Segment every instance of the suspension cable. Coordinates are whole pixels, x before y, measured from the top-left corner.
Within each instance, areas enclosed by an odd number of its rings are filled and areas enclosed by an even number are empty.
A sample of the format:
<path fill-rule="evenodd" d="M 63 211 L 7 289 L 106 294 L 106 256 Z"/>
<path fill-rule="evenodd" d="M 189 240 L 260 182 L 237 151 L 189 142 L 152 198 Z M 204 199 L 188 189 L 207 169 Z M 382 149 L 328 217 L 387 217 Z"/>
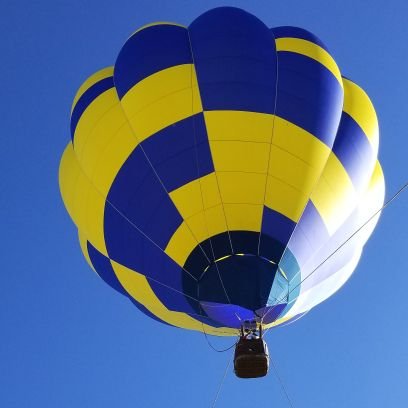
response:
<path fill-rule="evenodd" d="M 210 341 L 209 337 L 205 329 L 204 323 L 200 320 L 202 327 L 202 331 L 206 340 L 206 341 L 211 349 L 216 352 L 221 353 L 223 353 L 235 347 L 238 342 L 238 339 L 231 345 L 224 349 L 219 349 L 214 346 L 213 345 Z M 200 314 L 201 316 L 205 316 L 204 313 L 204 311 L 200 302 L 198 300 L 198 304 L 200 308 Z"/>
<path fill-rule="evenodd" d="M 292 401 L 280 375 L 279 374 L 277 367 L 274 362 L 269 352 L 270 361 L 275 375 L 280 385 L 282 391 L 285 396 L 288 403 L 291 408 L 294 408 L 294 405 Z"/>
<path fill-rule="evenodd" d="M 227 366 L 226 367 L 222 378 L 217 389 L 216 394 L 212 403 L 211 407 L 214 408 L 218 399 L 220 392 L 225 380 L 227 374 L 231 363 L 233 358 L 233 354 L 231 354 L 231 356 L 228 360 Z"/>

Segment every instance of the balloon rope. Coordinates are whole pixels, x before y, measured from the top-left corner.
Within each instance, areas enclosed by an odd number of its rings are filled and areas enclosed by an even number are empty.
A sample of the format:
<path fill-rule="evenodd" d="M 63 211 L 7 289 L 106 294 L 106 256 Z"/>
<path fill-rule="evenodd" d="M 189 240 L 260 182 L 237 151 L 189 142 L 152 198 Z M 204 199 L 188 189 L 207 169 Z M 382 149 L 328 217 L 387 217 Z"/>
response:
<path fill-rule="evenodd" d="M 274 306 L 265 313 L 261 322 L 262 323 L 264 318 L 279 305 L 280 302 L 286 298 L 287 298 L 289 302 L 289 295 L 296 289 L 306 280 L 311 276 L 322 266 L 334 255 L 342 248 L 359 232 L 377 216 L 380 212 L 388 207 L 408 186 L 408 181 L 399 188 L 399 189 L 390 199 L 385 202 L 381 208 L 376 211 L 356 230 L 339 246 L 327 257 L 308 275 L 298 284 L 290 290 L 288 294 L 281 298 L 279 300 Z M 279 318 L 284 309 L 277 317 L 275 321 Z M 269 328 L 265 334 L 271 329 Z"/>
<path fill-rule="evenodd" d="M 212 406 L 210 407 L 214 408 L 219 397 L 221 389 L 223 385 L 227 374 L 232 360 L 233 359 L 233 355 L 232 354 L 228 361 L 222 378 L 218 386 L 216 394 L 212 403 Z"/>
<path fill-rule="evenodd" d="M 204 325 L 202 321 L 200 321 L 202 326 L 202 331 L 206 340 L 206 341 L 211 349 L 216 352 L 221 353 L 223 353 L 235 347 L 238 342 L 238 340 L 236 341 L 230 346 L 224 349 L 218 349 L 214 346 L 212 344 L 209 339 L 208 335 L 205 329 Z M 201 304 L 198 300 L 198 304 L 200 308 L 200 316 L 205 316 L 204 311 L 202 308 Z"/>
<path fill-rule="evenodd" d="M 279 375 L 277 367 L 274 362 L 271 356 L 269 354 L 271 364 L 274 371 L 274 373 L 286 398 L 290 407 L 293 408 L 294 408 L 294 405 L 282 380 L 281 376 Z"/>

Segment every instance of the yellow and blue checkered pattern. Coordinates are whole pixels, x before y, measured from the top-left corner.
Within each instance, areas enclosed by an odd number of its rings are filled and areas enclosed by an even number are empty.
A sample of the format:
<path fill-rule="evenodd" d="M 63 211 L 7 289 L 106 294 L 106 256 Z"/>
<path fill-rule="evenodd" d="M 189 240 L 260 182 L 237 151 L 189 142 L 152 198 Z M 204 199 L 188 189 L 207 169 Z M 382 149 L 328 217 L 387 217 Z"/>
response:
<path fill-rule="evenodd" d="M 268 28 L 254 16 L 236 8 L 222 7 L 203 14 L 188 27 L 170 23 L 150 24 L 135 32 L 124 45 L 114 65 L 92 75 L 80 88 L 74 99 L 71 115 L 71 139 L 60 161 L 60 188 L 66 208 L 78 228 L 82 251 L 91 267 L 111 286 L 128 297 L 147 315 L 171 325 L 221 335 L 234 335 L 241 319 L 273 309 L 266 324 L 275 325 L 296 318 L 307 310 L 291 311 L 301 293 L 301 280 L 308 262 L 352 216 L 368 194 L 380 206 L 383 200 L 383 188 L 372 197 L 372 192 L 384 180 L 377 161 L 378 127 L 375 111 L 367 95 L 353 82 L 342 77 L 339 68 L 323 43 L 311 33 L 295 27 Z"/>

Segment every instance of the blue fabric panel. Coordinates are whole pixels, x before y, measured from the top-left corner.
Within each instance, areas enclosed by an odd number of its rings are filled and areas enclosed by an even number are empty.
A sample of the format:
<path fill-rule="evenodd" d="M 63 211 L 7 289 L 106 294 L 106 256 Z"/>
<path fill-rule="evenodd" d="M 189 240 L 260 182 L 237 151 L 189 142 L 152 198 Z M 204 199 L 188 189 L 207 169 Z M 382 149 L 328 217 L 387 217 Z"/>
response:
<path fill-rule="evenodd" d="M 264 324 L 269 324 L 273 322 L 279 317 L 283 315 L 283 311 L 286 307 L 286 303 L 281 304 L 274 305 L 273 303 L 272 306 L 268 307 L 256 312 L 261 316 L 265 316 L 263 320 Z"/>
<path fill-rule="evenodd" d="M 311 254 L 313 254 L 316 249 L 315 246 L 317 244 L 314 239 L 311 244 L 307 238 L 306 233 L 302 229 L 299 224 L 298 224 L 288 244 L 288 249 L 293 253 L 297 260 L 301 268 L 305 265 Z"/>
<path fill-rule="evenodd" d="M 117 278 L 115 273 L 110 262 L 109 258 L 106 257 L 101 253 L 87 240 L 87 248 L 90 259 L 95 269 L 100 277 L 110 286 L 114 289 L 126 296 L 129 296 L 125 290 Z"/>
<path fill-rule="evenodd" d="M 203 114 L 199 114 L 188 118 L 166 128 L 158 132 L 143 142 L 142 146 L 154 168 L 168 191 L 172 191 L 198 178 L 206 175 L 214 171 L 213 163 L 204 121 Z"/>
<path fill-rule="evenodd" d="M 164 24 L 148 27 L 138 32 L 131 36 L 122 48 L 116 61 L 114 72 L 114 81 L 120 99 L 137 83 L 147 77 L 157 72 L 170 67 L 185 64 L 191 64 L 192 60 L 187 29 L 179 26 Z"/>
<path fill-rule="evenodd" d="M 112 259 L 121 264 L 144 275 L 149 279 L 149 283 L 156 295 L 165 306 L 170 309 L 191 313 L 195 311 L 188 302 L 183 294 L 181 279 L 184 278 L 193 281 L 171 258 L 138 231 L 124 218 L 108 204 L 105 206 L 105 241 L 109 255 Z"/>
<path fill-rule="evenodd" d="M 143 244 L 146 239 L 137 229 L 108 203 L 106 203 L 104 213 L 104 232 L 106 247 L 110 258 L 115 261 L 125 266 L 138 272 L 143 273 Z"/>
<path fill-rule="evenodd" d="M 201 244 L 205 250 L 207 254 L 211 253 L 210 260 L 218 259 L 224 256 L 232 254 L 232 251 L 230 242 L 230 238 L 233 239 L 232 237 L 235 231 L 230 231 L 229 234 L 227 232 L 218 234 L 212 237 L 211 238 L 211 244 L 209 239 L 204 241 L 205 245 Z M 239 234 L 239 231 L 236 232 Z"/>
<path fill-rule="evenodd" d="M 70 125 L 71 133 L 71 139 L 74 143 L 74 136 L 76 127 L 80 118 L 88 106 L 99 96 L 104 92 L 114 87 L 113 77 L 107 77 L 97 82 L 84 92 L 84 93 L 78 100 L 72 112 Z"/>
<path fill-rule="evenodd" d="M 208 11 L 199 17 L 190 25 L 189 29 L 198 81 L 204 110 L 237 110 L 273 113 L 275 104 L 276 72 L 276 50 L 272 35 L 267 27 L 256 17 L 242 10 L 230 7 L 221 7 Z"/>
<path fill-rule="evenodd" d="M 287 303 L 287 297 L 289 289 L 289 285 L 288 282 L 282 274 L 278 272 L 275 277 L 268 299 L 268 304 L 273 305 L 283 303 Z"/>
<path fill-rule="evenodd" d="M 318 45 L 327 51 L 328 51 L 327 47 L 324 44 L 320 39 L 310 32 L 304 29 L 298 27 L 286 26 L 279 27 L 275 27 L 270 30 L 273 32 L 275 38 L 297 38 L 306 40 L 314 43 Z"/>
<path fill-rule="evenodd" d="M 165 248 L 174 233 L 183 221 L 181 216 L 168 195 L 166 195 L 159 205 L 159 206 L 155 208 L 152 216 L 149 220 L 144 232 L 157 244 L 162 248 Z"/>
<path fill-rule="evenodd" d="M 219 261 L 215 264 L 212 264 L 200 282 L 199 300 L 202 302 L 229 303 L 251 310 L 255 310 L 266 305 L 276 271 L 276 266 L 258 256 L 240 256 L 234 255 Z"/>
<path fill-rule="evenodd" d="M 182 222 L 182 218 L 146 158 L 139 145 L 132 153 L 119 171 L 112 185 L 108 195 L 108 201 L 114 205 L 125 217 L 152 239 L 155 243 L 164 248 L 173 234 L 175 230 Z"/>
<path fill-rule="evenodd" d="M 254 255 L 258 253 L 259 234 L 251 231 L 231 231 L 230 234 L 231 239 L 233 248 L 235 253 L 254 254 Z"/>
<path fill-rule="evenodd" d="M 123 202 L 122 194 L 129 194 L 129 190 L 133 190 L 141 184 L 146 177 L 152 173 L 152 169 L 143 152 L 140 146 L 137 146 L 129 156 L 118 173 L 109 191 L 108 199 L 113 199 L 114 203 L 116 197 L 119 203 Z"/>
<path fill-rule="evenodd" d="M 143 313 L 149 317 L 155 320 L 160 323 L 168 325 L 174 327 L 174 326 L 164 321 L 156 316 L 148 310 L 145 306 L 138 302 L 134 299 L 130 297 L 129 298 L 134 305 L 135 306 Z"/>
<path fill-rule="evenodd" d="M 304 266 L 312 254 L 314 254 L 329 238 L 329 234 L 325 225 L 321 217 L 313 203 L 309 201 L 288 244 L 288 247 L 295 257 L 300 266 Z"/>
<path fill-rule="evenodd" d="M 289 282 L 292 284 L 294 279 L 298 276 L 300 282 L 300 272 L 299 274 L 300 269 L 297 260 L 289 249 L 287 249 L 279 264 L 279 265 L 284 272 L 287 277 Z"/>
<path fill-rule="evenodd" d="M 285 249 L 286 245 L 278 241 L 267 234 L 261 233 L 259 244 L 259 255 L 263 257 L 276 263 L 279 262 Z"/>
<path fill-rule="evenodd" d="M 288 279 L 289 283 L 289 288 L 288 305 L 283 313 L 283 314 L 287 312 L 293 305 L 295 299 L 299 296 L 301 285 L 301 277 L 300 268 L 296 258 L 291 251 L 287 248 L 279 264 L 280 267 L 284 272 Z"/>
<path fill-rule="evenodd" d="M 164 252 L 150 241 L 145 240 L 143 247 L 143 271 L 149 279 L 149 283 L 156 295 L 168 309 L 191 313 L 195 311 L 191 306 L 184 295 L 182 284 L 183 279 L 191 281 L 195 283 L 195 280 L 190 276 Z M 195 294 L 191 297 L 196 298 Z"/>
<path fill-rule="evenodd" d="M 364 188 L 371 175 L 372 169 L 368 164 L 373 163 L 374 157 L 374 153 L 368 140 L 363 131 L 350 115 L 343 111 L 336 139 L 333 146 L 333 151 L 345 168 L 358 192 Z"/>
<path fill-rule="evenodd" d="M 155 294 L 161 302 L 165 305 L 167 309 L 175 311 L 183 312 L 189 314 L 195 314 L 197 309 L 193 307 L 190 302 L 198 305 L 198 302 L 194 300 L 186 298 L 181 291 L 179 292 L 172 290 L 167 287 L 162 285 L 156 281 L 148 280 L 150 285 Z"/>
<path fill-rule="evenodd" d="M 237 316 L 242 320 L 252 320 L 256 318 L 256 316 L 254 312 L 245 308 L 236 305 L 213 303 L 215 302 L 201 302 L 201 305 L 206 314 L 211 318 L 219 323 L 220 326 L 236 328 L 239 329 L 241 326 L 241 322 Z"/>
<path fill-rule="evenodd" d="M 182 277 L 195 282 L 188 274 L 183 271 L 181 267 L 164 252 L 150 241 L 146 240 L 143 246 L 143 271 L 145 271 L 147 276 L 158 281 L 164 285 L 168 285 L 172 288 L 182 292 L 182 285 L 181 281 Z M 194 294 L 192 297 L 197 298 Z"/>
<path fill-rule="evenodd" d="M 311 133 L 324 143 L 331 148 L 335 139 L 341 115 L 343 102 L 343 91 L 337 80 L 330 71 L 315 60 L 299 54 L 288 52 L 278 52 L 279 63 L 277 107 L 276 114 Z"/>
<path fill-rule="evenodd" d="M 304 232 L 306 237 L 313 249 L 315 251 L 321 247 L 321 245 L 329 239 L 329 233 L 319 213 L 313 203 L 310 200 L 306 206 L 306 207 L 298 224 L 298 229 Z"/>
<path fill-rule="evenodd" d="M 265 206 L 264 205 L 262 223 L 262 227 L 261 231 L 266 234 L 277 240 L 285 246 L 286 246 L 296 225 L 296 223 L 280 213 L 273 210 Z"/>
<path fill-rule="evenodd" d="M 146 177 L 142 181 L 139 185 L 133 183 L 128 185 L 126 189 L 117 194 L 113 194 L 111 189 L 108 196 L 108 200 L 126 216 L 132 223 L 145 232 L 149 224 L 153 217 L 157 216 L 156 212 L 158 208 L 164 200 L 169 198 L 166 192 L 154 172 L 150 170 Z M 120 179 L 122 174 L 126 172 L 129 163 L 125 163 L 115 179 Z"/>
<path fill-rule="evenodd" d="M 203 243 L 200 244 L 201 248 L 197 246 L 191 253 L 185 263 L 184 268 L 188 271 L 198 280 L 204 272 L 205 268 L 211 263 L 212 259 L 211 248 L 207 248 Z M 189 278 L 186 282 L 183 282 L 183 285 L 189 285 L 187 291 L 191 296 L 196 297 L 197 293 L 196 294 L 197 288 L 195 283 L 191 287 L 192 281 L 191 283 Z"/>
<path fill-rule="evenodd" d="M 183 151 L 159 164 L 155 165 L 155 169 L 160 178 L 165 186 L 166 190 L 170 192 L 198 178 L 213 172 L 214 170 L 208 142 L 207 142 Z M 201 164 L 203 164 L 198 170 L 197 156 L 199 153 L 201 157 L 206 156 L 207 160 Z"/>

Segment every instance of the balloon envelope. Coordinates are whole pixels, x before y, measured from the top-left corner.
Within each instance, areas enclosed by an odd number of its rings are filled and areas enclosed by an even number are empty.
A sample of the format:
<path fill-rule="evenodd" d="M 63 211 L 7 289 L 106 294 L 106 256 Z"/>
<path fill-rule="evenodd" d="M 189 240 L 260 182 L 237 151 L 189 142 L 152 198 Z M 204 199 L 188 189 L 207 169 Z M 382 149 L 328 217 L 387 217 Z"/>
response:
<path fill-rule="evenodd" d="M 82 251 L 89 264 L 104 281 L 128 298 L 148 316 L 171 325 L 221 335 L 234 335 L 242 320 L 263 317 L 265 325 L 275 326 L 295 320 L 330 296 L 344 284 L 356 267 L 363 247 L 377 222 L 376 218 L 316 271 L 316 267 L 323 261 L 382 205 L 384 198 L 384 179 L 378 160 L 378 125 L 375 111 L 366 93 L 354 82 L 343 77 L 335 61 L 324 44 L 311 32 L 295 27 L 269 28 L 258 18 L 238 8 L 222 7 L 205 12 L 187 27 L 171 23 L 154 23 L 141 28 L 130 37 L 120 51 L 115 64 L 92 75 L 80 88 L 74 100 L 71 115 L 71 139 L 60 161 L 60 188 L 66 208 L 78 228 Z"/>

